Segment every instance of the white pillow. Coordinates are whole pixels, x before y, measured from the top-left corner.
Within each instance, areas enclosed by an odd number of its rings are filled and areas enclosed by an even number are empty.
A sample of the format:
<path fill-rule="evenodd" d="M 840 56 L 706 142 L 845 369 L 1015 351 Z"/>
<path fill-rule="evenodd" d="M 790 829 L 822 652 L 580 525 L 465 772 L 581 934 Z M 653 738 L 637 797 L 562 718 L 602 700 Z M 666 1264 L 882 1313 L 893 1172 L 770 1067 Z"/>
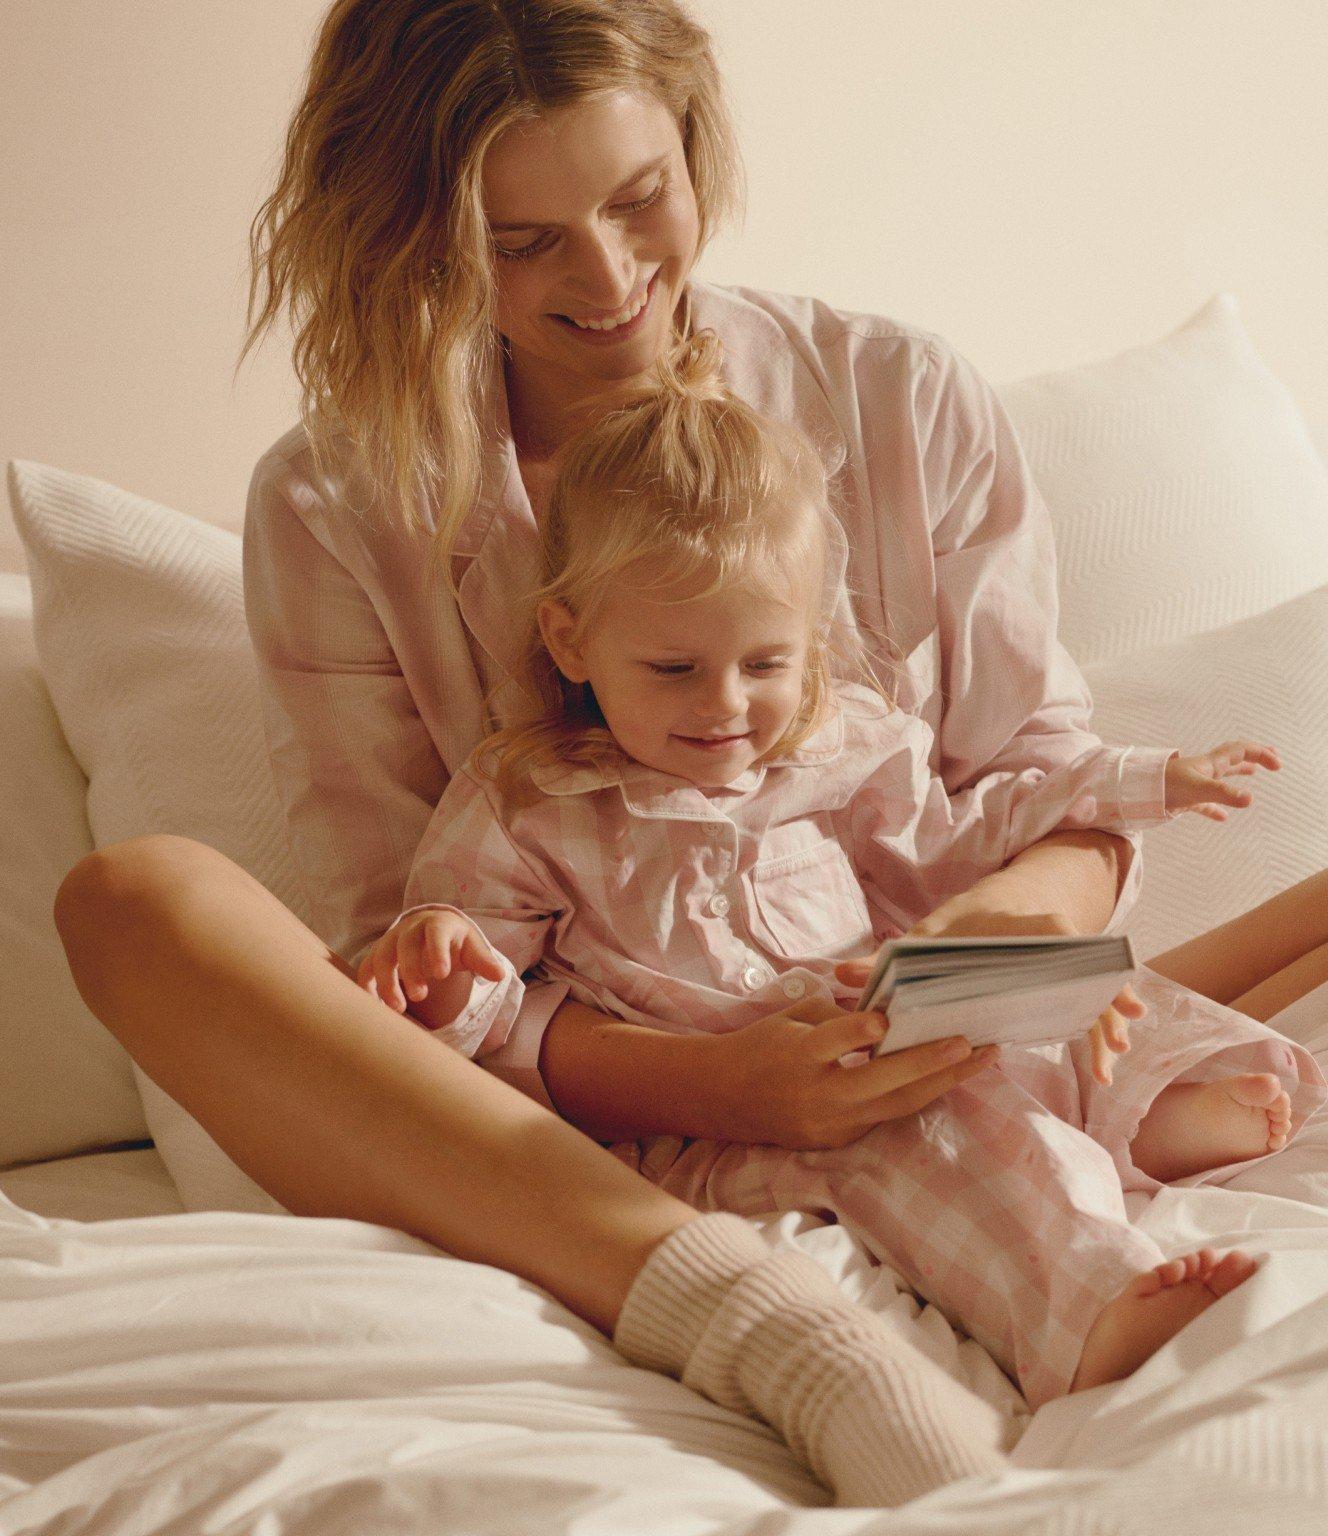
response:
<path fill-rule="evenodd" d="M 243 614 L 239 536 L 83 475 L 16 460 L 9 468 L 13 514 L 26 549 L 33 590 L 35 643 L 63 732 L 88 781 L 87 818 L 96 847 L 151 832 L 173 832 L 207 843 L 229 856 L 304 918 L 263 733 L 256 668 Z M 281 1210 L 219 1150 L 202 1129 L 135 1066 L 149 1129 L 188 1209 Z M 188 999 L 181 999 L 182 1027 L 188 1026 Z"/>
<path fill-rule="evenodd" d="M 3 722 L 4 750 L 0 754 L 0 1081 L 4 1086 L 0 1123 L 0 1168 L 146 1139 L 149 1134 L 127 1053 L 87 1010 L 74 986 L 52 917 L 55 892 L 68 869 L 93 848 L 85 816 L 86 782 L 64 739 L 40 670 L 32 633 L 32 598 L 27 576 L 0 573 L 0 718 Z"/>
<path fill-rule="evenodd" d="M 1328 581 L 1328 474 L 1293 398 L 1256 355 L 1229 293 L 1214 298 L 1170 336 L 1105 361 L 1007 384 L 998 389 L 1053 518 L 1061 600 L 1060 637 L 1081 666 L 1238 620 Z"/>
<path fill-rule="evenodd" d="M 1328 618 L 1328 585 L 1221 630 L 1157 646 L 1084 669 L 1095 701 L 1094 727 L 1107 741 L 1173 745 L 1188 754 L 1239 736 L 1269 742 L 1279 750 L 1283 766 L 1276 773 L 1263 770 L 1247 781 L 1255 801 L 1220 825 L 1191 814 L 1145 834 L 1143 892 L 1127 926 L 1143 960 L 1230 918 L 1328 866 Z"/>

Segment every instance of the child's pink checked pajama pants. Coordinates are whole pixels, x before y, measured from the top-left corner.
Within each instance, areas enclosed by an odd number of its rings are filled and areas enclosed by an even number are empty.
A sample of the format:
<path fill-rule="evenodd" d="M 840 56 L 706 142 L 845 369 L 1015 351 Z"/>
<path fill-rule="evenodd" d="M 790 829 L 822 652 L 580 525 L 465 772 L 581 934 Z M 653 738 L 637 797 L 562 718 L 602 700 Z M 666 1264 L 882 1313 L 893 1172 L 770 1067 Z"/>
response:
<path fill-rule="evenodd" d="M 989 1350 L 1034 1407 L 1069 1390 L 1090 1325 L 1130 1279 L 1168 1257 L 1126 1218 L 1124 1192 L 1162 1187 L 1132 1163 L 1128 1145 L 1156 1094 L 1169 1083 L 1209 1081 L 1255 1071 L 1276 1073 L 1291 1098 L 1293 1136 L 1328 1097 L 1328 1085 L 1310 1053 L 1256 1021 L 1144 969 L 1134 987 L 1150 1012 L 1131 1027 L 1132 1050 L 1116 1059 L 1112 1087 L 1094 1081 L 1087 1038 L 1068 1046 L 1007 1049 L 987 1068 L 914 1115 L 883 1122 L 844 1148 L 809 1151 L 663 1136 L 615 1144 L 609 1150 L 667 1191 L 703 1210 L 721 1209 L 747 1215 L 796 1210 L 839 1222 L 879 1261 L 892 1266 L 913 1289 Z M 1252 1159 L 1177 1181 L 1184 1184 L 1220 1183 Z"/>

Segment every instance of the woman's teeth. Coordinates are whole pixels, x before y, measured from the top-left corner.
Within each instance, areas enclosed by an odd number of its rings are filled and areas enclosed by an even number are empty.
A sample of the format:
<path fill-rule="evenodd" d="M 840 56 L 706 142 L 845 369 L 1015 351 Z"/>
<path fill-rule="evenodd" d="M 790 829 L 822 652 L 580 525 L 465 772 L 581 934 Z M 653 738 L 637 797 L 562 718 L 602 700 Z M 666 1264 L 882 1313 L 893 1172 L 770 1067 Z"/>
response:
<path fill-rule="evenodd" d="M 649 296 L 648 286 L 638 301 L 625 307 L 614 315 L 600 321 L 580 321 L 571 316 L 567 317 L 577 328 L 604 331 L 615 329 L 635 318 L 646 304 Z"/>

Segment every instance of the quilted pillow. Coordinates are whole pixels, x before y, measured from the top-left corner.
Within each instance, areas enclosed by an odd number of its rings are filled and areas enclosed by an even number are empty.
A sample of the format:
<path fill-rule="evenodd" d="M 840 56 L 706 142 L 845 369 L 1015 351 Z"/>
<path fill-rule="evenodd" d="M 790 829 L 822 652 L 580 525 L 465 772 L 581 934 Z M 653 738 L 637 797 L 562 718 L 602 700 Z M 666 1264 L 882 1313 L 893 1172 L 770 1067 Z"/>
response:
<path fill-rule="evenodd" d="M 34 591 L 34 641 L 66 741 L 87 778 L 87 822 L 96 847 L 151 832 L 173 832 L 213 845 L 245 869 L 305 918 L 263 733 L 256 667 L 243 614 L 239 536 L 92 478 L 17 460 L 9 468 L 14 518 L 25 546 Z M 188 1209 L 281 1210 L 226 1157 L 207 1133 L 134 1065 L 148 1127 Z"/>
<path fill-rule="evenodd" d="M 87 784 L 64 739 L 41 672 L 32 636 L 32 596 L 26 576 L 0 573 L 0 718 L 4 723 L 5 748 L 0 753 L 0 1082 L 5 1086 L 0 1119 L 0 1168 L 143 1139 L 149 1135 L 127 1054 L 87 1011 L 74 985 L 52 918 L 53 899 L 64 873 L 93 847 L 84 812 Z"/>
<path fill-rule="evenodd" d="M 998 388 L 1054 523 L 1061 605 L 1060 638 L 1081 666 L 1230 623 L 1328 582 L 1328 474 L 1292 396 L 1258 357 L 1239 318 L 1235 298 L 1222 293 L 1171 335 L 1102 362 L 1009 383 Z"/>
<path fill-rule="evenodd" d="M 1084 670 L 1095 700 L 1094 727 L 1106 741 L 1176 746 L 1188 754 L 1239 736 L 1268 742 L 1279 750 L 1283 767 L 1249 779 L 1255 801 L 1218 824 L 1191 814 L 1145 834 L 1143 893 L 1126 925 L 1143 960 L 1232 917 L 1328 866 L 1328 601 L 1328 585 L 1219 630 L 1149 648 Z"/>

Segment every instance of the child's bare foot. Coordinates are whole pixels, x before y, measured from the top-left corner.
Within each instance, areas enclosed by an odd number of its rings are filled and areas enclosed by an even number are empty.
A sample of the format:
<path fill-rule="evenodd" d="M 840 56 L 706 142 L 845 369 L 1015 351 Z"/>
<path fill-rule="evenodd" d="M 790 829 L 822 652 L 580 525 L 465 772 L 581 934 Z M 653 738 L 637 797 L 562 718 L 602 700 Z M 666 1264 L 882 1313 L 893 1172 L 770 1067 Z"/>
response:
<path fill-rule="evenodd" d="M 1208 1083 L 1172 1084 L 1162 1090 L 1148 1110 L 1130 1147 L 1135 1166 L 1162 1183 L 1278 1150 L 1285 1146 L 1291 1123 L 1290 1100 L 1274 1073 L 1250 1073 Z"/>
<path fill-rule="evenodd" d="M 1083 1390 L 1128 1376 L 1207 1307 L 1247 1279 L 1258 1266 L 1253 1257 L 1237 1249 L 1218 1259 L 1213 1249 L 1204 1249 L 1164 1263 L 1130 1281 L 1121 1294 L 1104 1308 L 1089 1331 L 1070 1392 Z"/>

